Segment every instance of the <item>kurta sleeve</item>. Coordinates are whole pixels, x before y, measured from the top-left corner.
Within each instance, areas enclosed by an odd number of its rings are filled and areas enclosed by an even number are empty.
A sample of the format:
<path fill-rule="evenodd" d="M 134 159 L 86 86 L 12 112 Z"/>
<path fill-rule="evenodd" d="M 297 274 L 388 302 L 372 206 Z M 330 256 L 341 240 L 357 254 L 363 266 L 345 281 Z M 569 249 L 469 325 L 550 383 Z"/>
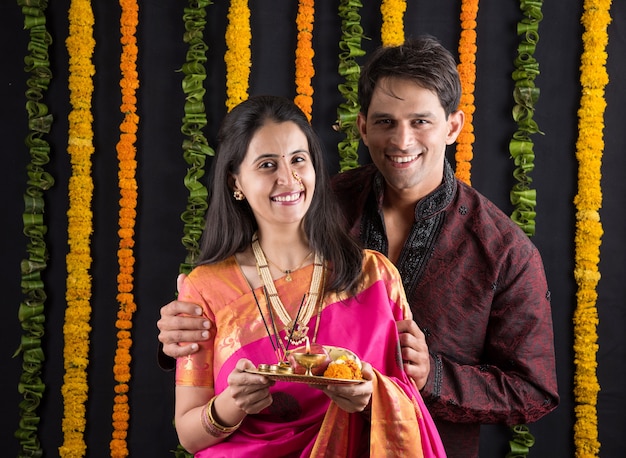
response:
<path fill-rule="evenodd" d="M 454 423 L 504 423 L 509 425 L 536 421 L 557 406 L 559 401 L 556 378 L 552 320 L 548 289 L 543 266 L 539 253 L 533 245 L 529 256 L 514 255 L 500 273 L 499 283 L 493 286 L 495 290 L 491 306 L 487 307 L 489 315 L 486 329 L 482 330 L 477 326 L 476 333 L 485 335 L 481 359 L 471 364 L 459 362 L 454 353 L 441 354 L 435 351 L 432 355 L 430 376 L 422 394 L 434 416 Z M 462 340 L 458 344 L 461 352 Z"/>

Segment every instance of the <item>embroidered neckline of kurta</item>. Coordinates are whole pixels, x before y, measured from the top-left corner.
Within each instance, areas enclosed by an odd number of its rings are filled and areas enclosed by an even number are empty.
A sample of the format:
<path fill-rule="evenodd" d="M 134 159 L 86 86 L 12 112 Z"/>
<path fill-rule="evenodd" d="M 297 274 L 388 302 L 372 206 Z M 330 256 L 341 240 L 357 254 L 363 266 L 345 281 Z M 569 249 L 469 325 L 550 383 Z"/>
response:
<path fill-rule="evenodd" d="M 445 218 L 445 210 L 452 201 L 456 192 L 458 184 L 449 162 L 444 160 L 444 175 L 441 185 L 417 203 L 415 209 L 415 222 L 398 259 L 396 265 L 401 275 L 407 298 L 411 298 L 414 294 Z M 377 172 L 373 180 L 372 191 L 368 199 L 375 200 L 375 205 L 366 205 L 362 216 L 361 225 L 362 239 L 366 247 L 376 250 L 386 255 L 388 254 L 388 243 L 384 223 L 382 208 L 384 193 L 384 179 L 381 173 Z"/>

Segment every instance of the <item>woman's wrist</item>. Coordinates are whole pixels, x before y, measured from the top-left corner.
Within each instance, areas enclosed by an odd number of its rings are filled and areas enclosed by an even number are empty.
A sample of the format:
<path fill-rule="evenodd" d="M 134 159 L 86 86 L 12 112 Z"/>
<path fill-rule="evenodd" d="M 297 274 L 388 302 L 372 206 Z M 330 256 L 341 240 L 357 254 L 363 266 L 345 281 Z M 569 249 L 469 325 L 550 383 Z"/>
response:
<path fill-rule="evenodd" d="M 365 419 L 366 418 L 368 422 L 371 422 L 371 415 L 372 401 L 372 397 L 370 396 L 369 402 L 361 412 Z"/>
<path fill-rule="evenodd" d="M 237 423 L 231 426 L 229 425 L 224 425 L 223 422 L 218 415 L 215 408 L 215 401 L 218 396 L 213 396 L 201 411 L 201 419 L 202 425 L 205 431 L 212 436 L 218 438 L 223 438 L 228 436 L 238 429 L 240 427 L 244 417 Z"/>

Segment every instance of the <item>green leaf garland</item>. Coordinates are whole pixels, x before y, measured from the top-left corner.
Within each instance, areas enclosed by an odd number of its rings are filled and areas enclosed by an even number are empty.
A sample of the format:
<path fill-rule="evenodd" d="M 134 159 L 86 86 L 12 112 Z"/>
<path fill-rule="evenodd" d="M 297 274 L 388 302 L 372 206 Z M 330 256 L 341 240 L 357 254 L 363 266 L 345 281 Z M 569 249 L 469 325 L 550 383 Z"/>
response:
<path fill-rule="evenodd" d="M 513 174 L 518 183 L 513 186 L 510 195 L 510 199 L 515 208 L 511 216 L 512 220 L 521 227 L 529 237 L 535 234 L 535 224 L 536 190 L 530 188 L 533 179 L 528 175 L 534 168 L 534 154 L 531 134 L 540 133 L 537 123 L 533 119 L 534 107 L 539 97 L 539 89 L 535 85 L 534 81 L 539 72 L 539 65 L 534 56 L 535 49 L 539 40 L 538 27 L 543 17 L 541 9 L 543 0 L 520 0 L 520 8 L 524 17 L 517 25 L 517 33 L 521 39 L 518 49 L 518 55 L 515 61 L 515 69 L 512 75 L 515 85 L 513 95 L 515 104 L 512 112 L 513 118 L 517 124 L 518 128 L 509 144 L 509 150 L 516 167 Z"/>
<path fill-rule="evenodd" d="M 204 66 L 207 60 L 206 53 L 208 47 L 203 40 L 203 33 L 206 22 L 206 7 L 213 3 L 209 0 L 190 0 L 188 7 L 184 9 L 183 20 L 185 24 L 185 33 L 183 39 L 188 45 L 186 61 L 182 68 L 185 76 L 181 85 L 186 98 L 183 121 L 181 131 L 186 137 L 183 142 L 183 156 L 189 167 L 183 183 L 189 191 L 189 195 L 186 210 L 180 215 L 184 223 L 184 232 L 182 243 L 187 251 L 185 260 L 180 267 L 181 273 L 189 273 L 193 268 L 199 252 L 199 243 L 204 227 L 206 211 L 208 207 L 207 197 L 208 193 L 206 186 L 202 184 L 201 179 L 204 175 L 207 155 L 213 157 L 214 153 L 202 131 L 207 123 L 207 118 L 203 99 L 206 91 L 203 85 L 206 75 L 206 70 Z"/>
<path fill-rule="evenodd" d="M 512 75 L 515 85 L 513 95 L 515 104 L 512 111 L 513 118 L 517 124 L 518 128 L 509 144 L 509 150 L 516 167 L 513 173 L 514 177 L 518 182 L 513 187 L 510 194 L 510 200 L 515 208 L 510 218 L 529 236 L 533 236 L 535 232 L 535 224 L 536 190 L 530 188 L 533 179 L 528 175 L 534 168 L 534 158 L 533 143 L 531 139 L 531 134 L 542 133 L 533 119 L 534 108 L 539 96 L 540 90 L 535 85 L 534 81 L 539 72 L 539 64 L 533 56 L 539 39 L 538 28 L 543 16 L 541 9 L 543 0 L 520 0 L 520 8 L 522 12 L 523 18 L 517 25 L 517 33 L 521 38 L 518 48 L 518 55 L 515 61 L 515 69 Z M 535 440 L 529 429 L 526 425 L 516 425 L 511 427 L 512 437 L 506 458 L 526 457 Z"/>
<path fill-rule="evenodd" d="M 53 119 L 42 100 L 52 78 L 48 52 L 52 39 L 46 28 L 45 10 L 47 6 L 47 0 L 17 0 L 24 16 L 24 28 L 29 30 L 30 36 L 28 47 L 29 54 L 25 57 L 25 71 L 31 74 L 27 81 L 26 100 L 29 132 L 25 141 L 31 157 L 27 170 L 28 179 L 24 199 L 25 208 L 23 215 L 24 233 L 29 240 L 27 247 L 28 258 L 21 261 L 21 287 L 25 297 L 19 308 L 18 315 L 23 331 L 20 345 L 14 356 L 21 354 L 23 362 L 18 391 L 24 398 L 20 405 L 20 422 L 15 435 L 20 444 L 19 457 L 39 457 L 43 455 L 38 434 L 39 418 L 37 411 L 46 388 L 41 376 L 45 356 L 40 342 L 44 334 L 44 304 L 47 297 L 41 275 L 47 266 L 48 253 L 45 241 L 47 230 L 44 220 L 44 192 L 54 186 L 54 178 L 43 169 L 50 159 L 50 146 L 43 137 L 49 133 Z"/>
<path fill-rule="evenodd" d="M 358 167 L 358 148 L 360 136 L 356 125 L 356 121 L 360 108 L 358 101 L 357 90 L 360 73 L 360 67 L 355 58 L 362 56 L 366 53 L 361 47 L 361 41 L 363 37 L 363 31 L 359 9 L 363 6 L 359 0 L 341 0 L 339 6 L 339 15 L 342 19 L 342 36 L 339 42 L 340 51 L 338 72 L 346 81 L 338 86 L 338 88 L 345 101 L 340 104 L 337 111 L 338 117 L 334 129 L 345 133 L 345 138 L 337 145 L 340 157 L 340 171 L 344 171 Z"/>
<path fill-rule="evenodd" d="M 505 458 L 526 458 L 530 449 L 535 443 L 535 437 L 531 434 L 527 425 L 516 425 L 511 427 L 512 434 L 512 438 L 509 442 L 510 450 L 505 456 Z"/>

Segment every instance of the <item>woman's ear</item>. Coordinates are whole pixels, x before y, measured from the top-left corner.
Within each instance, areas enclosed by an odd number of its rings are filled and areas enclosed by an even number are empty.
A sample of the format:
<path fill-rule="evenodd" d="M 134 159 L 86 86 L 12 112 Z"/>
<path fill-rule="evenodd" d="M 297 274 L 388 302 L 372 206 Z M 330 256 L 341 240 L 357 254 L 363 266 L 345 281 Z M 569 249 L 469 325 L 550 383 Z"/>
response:
<path fill-rule="evenodd" d="M 229 173 L 227 180 L 228 187 L 233 191 L 234 191 L 240 188 L 238 184 L 237 179 L 233 174 Z"/>
<path fill-rule="evenodd" d="M 231 189 L 232 194 L 235 199 L 236 200 L 241 201 L 245 199 L 245 195 L 239 186 L 237 177 L 231 174 L 229 174 L 228 180 L 227 180 L 229 188 Z"/>

